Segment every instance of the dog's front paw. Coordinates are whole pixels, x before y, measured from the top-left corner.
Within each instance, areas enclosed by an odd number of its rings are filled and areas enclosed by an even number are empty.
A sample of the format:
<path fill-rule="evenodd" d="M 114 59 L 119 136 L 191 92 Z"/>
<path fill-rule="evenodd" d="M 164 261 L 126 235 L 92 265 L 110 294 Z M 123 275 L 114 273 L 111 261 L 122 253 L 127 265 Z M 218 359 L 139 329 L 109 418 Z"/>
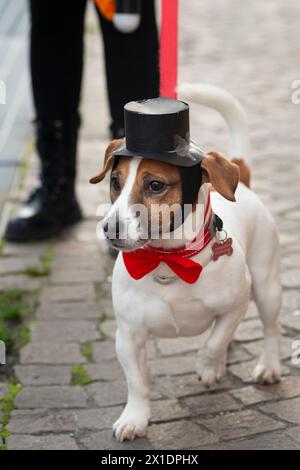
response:
<path fill-rule="evenodd" d="M 196 372 L 199 380 L 201 380 L 204 386 L 208 388 L 214 384 L 214 383 L 219 382 L 224 375 L 226 371 L 226 359 L 222 358 L 215 358 L 209 357 L 205 354 L 198 357 L 196 368 Z"/>
<path fill-rule="evenodd" d="M 265 384 L 272 384 L 276 383 L 280 381 L 281 375 L 280 361 L 274 358 L 267 360 L 265 358 L 261 358 L 255 368 L 253 372 L 253 379 L 256 383 Z"/>
<path fill-rule="evenodd" d="M 128 440 L 132 440 L 137 437 L 141 437 L 145 435 L 147 427 L 150 417 L 150 411 L 149 406 L 142 407 L 139 403 L 135 406 L 126 406 L 121 415 L 118 419 L 113 425 L 113 433 L 117 441 L 122 442 L 127 439 Z"/>

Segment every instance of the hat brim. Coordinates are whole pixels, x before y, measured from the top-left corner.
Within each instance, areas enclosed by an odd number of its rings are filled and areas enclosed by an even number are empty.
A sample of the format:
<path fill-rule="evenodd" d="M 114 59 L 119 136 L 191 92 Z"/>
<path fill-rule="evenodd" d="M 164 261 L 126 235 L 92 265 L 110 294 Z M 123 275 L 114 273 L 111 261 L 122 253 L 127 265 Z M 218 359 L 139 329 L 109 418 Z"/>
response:
<path fill-rule="evenodd" d="M 147 158 L 159 161 L 173 165 L 185 167 L 190 167 L 194 166 L 198 164 L 202 161 L 206 154 L 206 153 L 191 143 L 188 148 L 186 153 L 179 154 L 175 151 L 165 152 L 137 152 L 131 151 L 127 149 L 125 143 L 122 146 L 113 151 L 113 156 L 118 157 L 118 156 L 137 157 Z"/>

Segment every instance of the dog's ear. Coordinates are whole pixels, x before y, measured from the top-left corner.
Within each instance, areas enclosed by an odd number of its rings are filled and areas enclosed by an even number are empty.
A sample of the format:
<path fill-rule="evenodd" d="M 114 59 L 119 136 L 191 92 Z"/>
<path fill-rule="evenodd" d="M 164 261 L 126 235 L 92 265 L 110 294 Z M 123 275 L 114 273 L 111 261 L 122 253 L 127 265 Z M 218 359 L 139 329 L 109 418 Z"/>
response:
<path fill-rule="evenodd" d="M 225 198 L 231 201 L 235 201 L 234 194 L 238 184 L 239 180 L 239 167 L 235 164 L 226 159 L 221 153 L 217 152 L 209 152 L 204 158 L 201 163 L 201 167 L 203 172 L 203 182 L 210 182 L 216 191 L 222 195 Z"/>
<path fill-rule="evenodd" d="M 118 140 L 113 140 L 108 146 L 105 152 L 104 162 L 103 167 L 98 175 L 95 176 L 89 180 L 90 183 L 95 184 L 101 182 L 104 178 L 106 174 L 112 166 L 113 160 L 113 151 L 117 149 L 123 142 L 123 139 L 116 139 Z"/>

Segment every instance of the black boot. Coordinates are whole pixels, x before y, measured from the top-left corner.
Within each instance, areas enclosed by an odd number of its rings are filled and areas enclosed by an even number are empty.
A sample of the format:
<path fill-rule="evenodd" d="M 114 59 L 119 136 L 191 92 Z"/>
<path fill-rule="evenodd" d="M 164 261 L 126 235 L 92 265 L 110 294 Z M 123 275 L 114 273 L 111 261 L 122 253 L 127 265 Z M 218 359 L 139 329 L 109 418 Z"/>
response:
<path fill-rule="evenodd" d="M 5 238 L 10 241 L 22 242 L 47 239 L 57 234 L 66 226 L 76 223 L 83 218 L 75 196 L 76 154 L 79 120 L 77 116 L 65 121 L 40 119 L 36 120 L 37 131 L 37 150 L 40 158 L 41 168 L 40 177 L 42 185 L 32 193 L 26 203 L 10 221 L 6 229 Z"/>

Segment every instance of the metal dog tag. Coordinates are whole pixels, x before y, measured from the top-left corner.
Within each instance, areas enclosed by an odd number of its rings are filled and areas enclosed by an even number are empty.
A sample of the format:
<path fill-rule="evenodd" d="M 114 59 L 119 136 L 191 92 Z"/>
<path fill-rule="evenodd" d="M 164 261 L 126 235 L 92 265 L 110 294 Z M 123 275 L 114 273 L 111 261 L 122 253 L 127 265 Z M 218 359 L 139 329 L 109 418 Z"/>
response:
<path fill-rule="evenodd" d="M 224 241 L 220 242 L 215 242 L 212 247 L 212 257 L 213 261 L 217 261 L 219 257 L 223 256 L 224 255 L 231 256 L 233 252 L 232 243 L 232 238 L 228 238 Z"/>

